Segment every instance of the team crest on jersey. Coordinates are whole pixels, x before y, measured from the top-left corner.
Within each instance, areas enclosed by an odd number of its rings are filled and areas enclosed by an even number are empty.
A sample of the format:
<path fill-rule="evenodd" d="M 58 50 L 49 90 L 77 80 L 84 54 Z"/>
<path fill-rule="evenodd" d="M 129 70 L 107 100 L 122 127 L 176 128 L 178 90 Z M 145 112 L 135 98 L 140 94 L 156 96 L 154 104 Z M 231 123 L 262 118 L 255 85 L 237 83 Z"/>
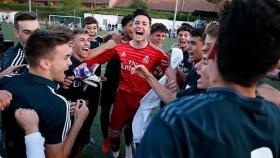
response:
<path fill-rule="evenodd" d="M 143 61 L 143 63 L 147 64 L 149 61 L 149 56 L 144 56 Z"/>
<path fill-rule="evenodd" d="M 126 52 L 122 52 L 121 55 L 123 57 L 127 56 L 126 55 Z"/>

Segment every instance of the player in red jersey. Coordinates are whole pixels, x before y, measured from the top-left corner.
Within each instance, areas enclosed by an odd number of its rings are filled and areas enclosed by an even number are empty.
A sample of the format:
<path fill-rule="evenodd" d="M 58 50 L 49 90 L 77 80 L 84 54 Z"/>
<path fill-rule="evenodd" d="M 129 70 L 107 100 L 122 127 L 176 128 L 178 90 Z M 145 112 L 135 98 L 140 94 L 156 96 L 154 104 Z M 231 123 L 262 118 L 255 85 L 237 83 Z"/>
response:
<path fill-rule="evenodd" d="M 110 138 L 110 142 L 111 148 L 113 152 L 113 157 L 119 157 L 120 135 L 121 131 L 123 127 L 127 124 L 131 124 L 133 117 L 139 106 L 140 100 L 145 94 L 149 91 L 150 87 L 146 80 L 142 78 L 136 74 L 132 74 L 131 71 L 135 66 L 141 64 L 145 65 L 150 72 L 152 72 L 156 66 L 161 66 L 163 60 L 166 60 L 166 56 L 162 50 L 152 44 L 148 42 L 147 37 L 149 36 L 151 24 L 151 19 L 147 12 L 141 9 L 137 9 L 133 14 L 133 39 L 128 43 L 124 43 L 119 45 L 112 49 L 106 51 L 102 54 L 86 62 L 87 66 L 90 66 L 95 63 L 103 63 L 110 60 L 115 57 L 119 58 L 121 62 L 121 76 L 119 84 L 119 89 L 117 93 L 116 100 L 112 113 L 110 127 L 111 129 L 109 134 Z M 126 155 L 126 157 L 132 157 L 132 155 Z M 163 65 L 161 69 L 166 69 Z"/>

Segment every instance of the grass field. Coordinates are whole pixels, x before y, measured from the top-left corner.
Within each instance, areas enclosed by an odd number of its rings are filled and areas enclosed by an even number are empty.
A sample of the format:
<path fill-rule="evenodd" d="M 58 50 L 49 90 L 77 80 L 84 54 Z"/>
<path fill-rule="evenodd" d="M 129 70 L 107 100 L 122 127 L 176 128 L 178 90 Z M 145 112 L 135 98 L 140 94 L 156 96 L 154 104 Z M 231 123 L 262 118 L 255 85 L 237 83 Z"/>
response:
<path fill-rule="evenodd" d="M 15 37 L 14 32 L 14 28 L 13 24 L 1 23 L 2 29 L 2 31 L 4 35 L 5 40 L 10 40 L 15 41 L 15 43 L 19 40 Z M 164 50 L 168 50 L 173 43 L 177 41 L 176 40 L 175 38 L 167 38 L 165 43 L 163 47 Z M 101 31 L 97 34 L 104 36 L 102 35 L 105 35 L 108 33 L 106 31 Z M 43 29 L 46 26 L 42 26 Z"/>
<path fill-rule="evenodd" d="M 89 145 L 86 146 L 82 156 L 84 158 L 106 158 L 110 157 L 110 153 L 105 155 L 101 153 L 102 135 L 100 127 L 100 121 L 99 117 L 100 113 L 100 106 L 98 112 L 91 129 L 91 136 L 95 139 L 96 143 L 97 144 L 93 146 Z M 2 24 L 2 29 L 4 36 L 6 40 L 13 40 L 16 44 L 17 40 L 13 33 L 13 25 L 11 24 Z M 167 38 L 163 48 L 164 50 L 168 50 L 173 43 L 177 41 L 173 38 Z M 271 84 L 278 89 L 280 89 L 280 85 L 278 82 L 272 81 L 271 81 L 267 79 L 266 81 Z M 102 35 L 106 34 L 106 32 L 100 32 L 100 35 Z M 121 156 L 123 156 L 123 150 L 121 150 Z"/>

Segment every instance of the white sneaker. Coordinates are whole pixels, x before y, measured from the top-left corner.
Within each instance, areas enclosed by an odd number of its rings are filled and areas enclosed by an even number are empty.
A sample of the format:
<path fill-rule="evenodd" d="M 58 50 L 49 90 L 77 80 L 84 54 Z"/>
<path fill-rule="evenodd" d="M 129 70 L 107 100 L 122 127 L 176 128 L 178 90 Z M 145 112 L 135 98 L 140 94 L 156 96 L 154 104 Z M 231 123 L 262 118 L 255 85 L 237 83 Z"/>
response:
<path fill-rule="evenodd" d="M 133 158 L 133 155 L 131 145 L 127 146 L 126 147 L 125 150 L 126 148 L 125 153 L 125 158 Z"/>
<path fill-rule="evenodd" d="M 99 86 L 94 82 L 100 82 L 100 78 L 97 76 L 93 74 L 93 75 L 89 77 L 84 79 L 83 82 L 84 82 L 88 85 L 96 87 Z"/>

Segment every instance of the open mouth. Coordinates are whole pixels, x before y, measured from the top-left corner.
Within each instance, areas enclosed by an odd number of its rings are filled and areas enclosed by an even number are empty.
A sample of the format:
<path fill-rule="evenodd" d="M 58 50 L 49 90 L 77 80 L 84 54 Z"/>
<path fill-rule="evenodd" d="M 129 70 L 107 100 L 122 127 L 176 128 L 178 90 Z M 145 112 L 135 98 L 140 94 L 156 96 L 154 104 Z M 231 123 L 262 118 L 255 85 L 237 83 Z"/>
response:
<path fill-rule="evenodd" d="M 164 43 L 161 41 L 156 42 L 159 44 L 160 44 Z"/>
<path fill-rule="evenodd" d="M 81 50 L 87 51 L 90 49 L 87 47 L 85 48 L 84 48 Z"/>
<path fill-rule="evenodd" d="M 157 42 L 157 45 L 161 47 L 163 45 L 162 42 Z"/>
<path fill-rule="evenodd" d="M 136 36 L 143 36 L 143 32 L 137 31 L 136 32 Z"/>
<path fill-rule="evenodd" d="M 197 81 L 197 84 L 200 84 L 202 82 L 200 77 Z"/>
<path fill-rule="evenodd" d="M 188 42 L 181 41 L 178 43 L 182 44 L 186 44 Z"/>

